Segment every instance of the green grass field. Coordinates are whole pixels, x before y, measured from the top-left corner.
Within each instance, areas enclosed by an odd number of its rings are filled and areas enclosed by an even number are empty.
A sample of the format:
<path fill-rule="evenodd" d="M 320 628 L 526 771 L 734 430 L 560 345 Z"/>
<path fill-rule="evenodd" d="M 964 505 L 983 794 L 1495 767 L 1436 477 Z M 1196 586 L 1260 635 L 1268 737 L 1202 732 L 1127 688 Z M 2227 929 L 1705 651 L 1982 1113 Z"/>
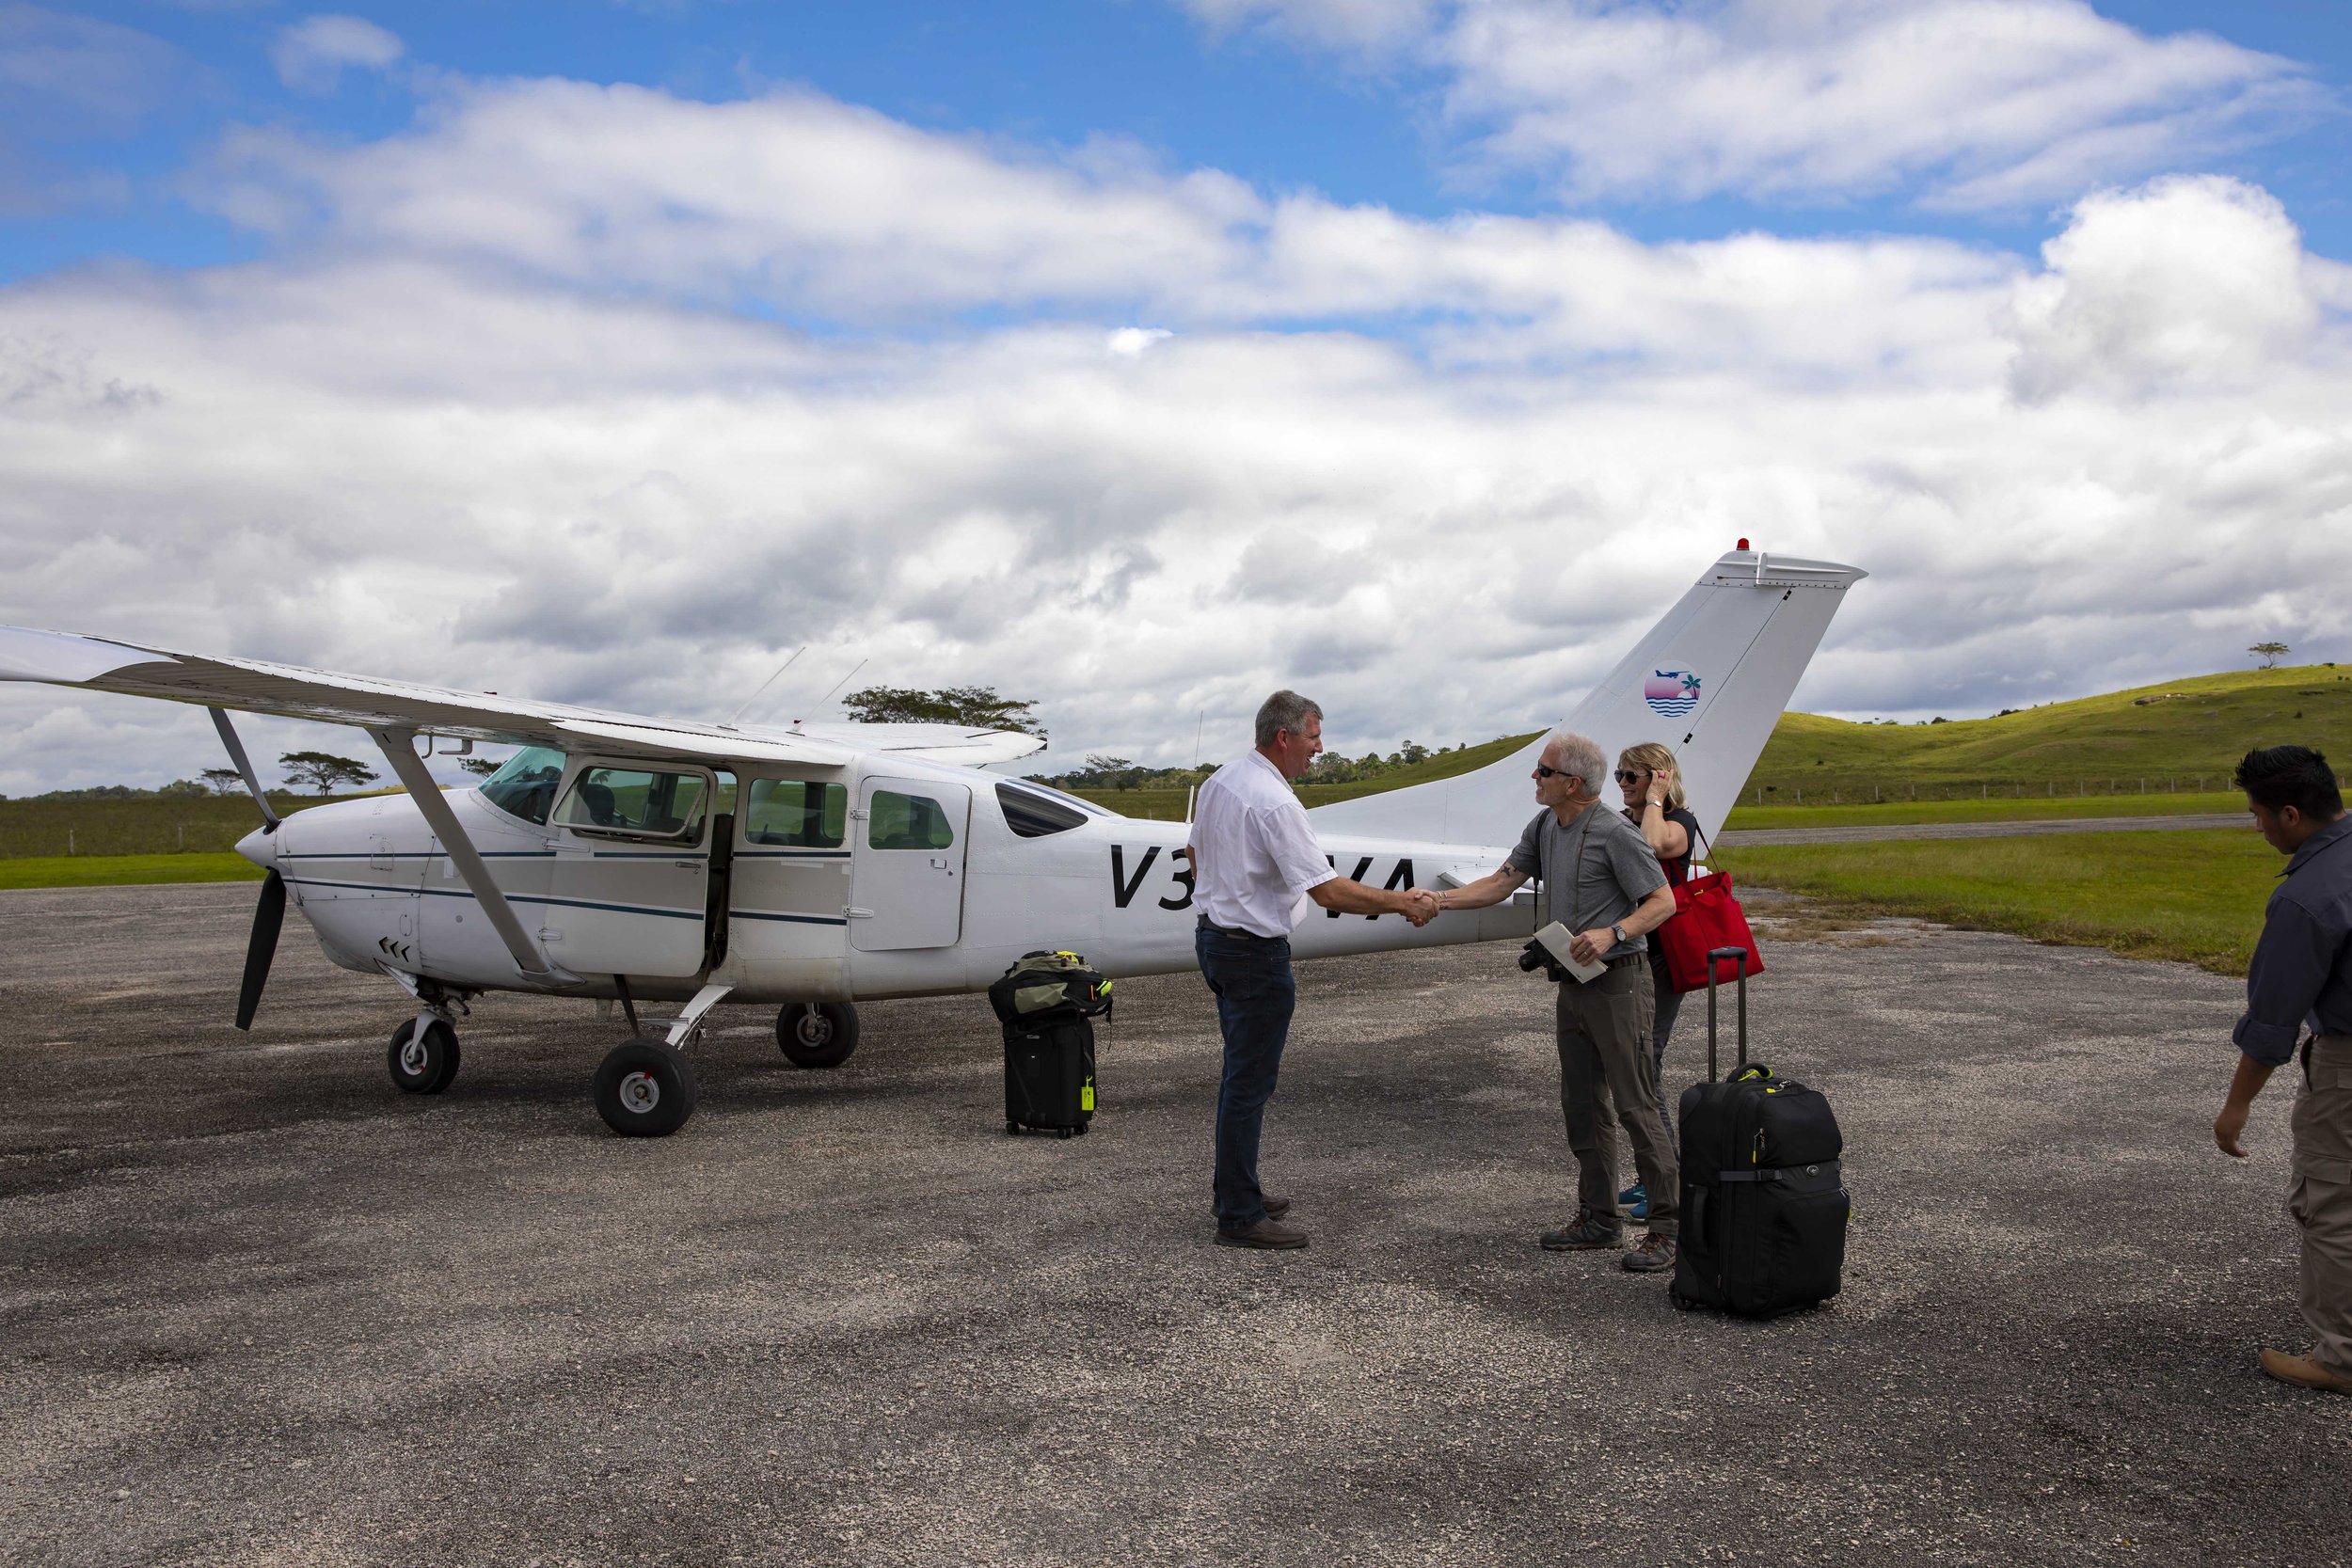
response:
<path fill-rule="evenodd" d="M 184 854 L 87 856 L 0 859 L 0 890 L 13 889 L 249 880 L 261 880 L 262 871 L 233 852 L 192 852 Z"/>
<path fill-rule="evenodd" d="M 2075 798 L 2006 798 L 1814 806 L 1738 806 L 1727 816 L 1726 830 L 2030 820 L 2243 813 L 2247 802 L 2240 792 Z"/>
<path fill-rule="evenodd" d="M 0 800 L 0 861 L 95 856 L 163 856 L 228 852 L 261 822 L 251 799 L 241 793 L 232 797 L 155 797 L 94 800 Z M 273 806 L 281 815 L 345 797 L 273 796 Z"/>
<path fill-rule="evenodd" d="M 2283 861 L 2251 828 L 2153 833 L 2084 833 L 1984 840 L 1733 847 L 1717 862 L 1740 884 L 1768 887 L 1819 897 L 1843 912 L 1916 916 L 1967 928 L 2002 931 L 2059 944 L 2101 946 L 2126 956 L 2184 960 L 2221 974 L 2243 974 L 2261 927 L 2263 910 Z"/>

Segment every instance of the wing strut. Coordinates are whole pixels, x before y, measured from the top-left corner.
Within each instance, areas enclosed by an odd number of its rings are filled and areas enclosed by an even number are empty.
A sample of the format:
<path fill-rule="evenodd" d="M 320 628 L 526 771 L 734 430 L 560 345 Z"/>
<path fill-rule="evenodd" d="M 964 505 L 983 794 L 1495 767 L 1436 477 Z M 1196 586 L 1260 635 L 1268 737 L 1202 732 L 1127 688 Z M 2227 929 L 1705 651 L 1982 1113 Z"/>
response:
<path fill-rule="evenodd" d="M 400 728 L 369 730 L 459 872 L 522 972 L 534 976 L 549 975 L 552 967 L 540 956 L 487 867 L 412 746 L 417 731 Z"/>
<path fill-rule="evenodd" d="M 239 736 L 225 710 L 218 706 L 209 706 L 208 711 L 230 756 L 260 809 L 266 830 L 274 832 L 280 823 L 268 801 Z"/>

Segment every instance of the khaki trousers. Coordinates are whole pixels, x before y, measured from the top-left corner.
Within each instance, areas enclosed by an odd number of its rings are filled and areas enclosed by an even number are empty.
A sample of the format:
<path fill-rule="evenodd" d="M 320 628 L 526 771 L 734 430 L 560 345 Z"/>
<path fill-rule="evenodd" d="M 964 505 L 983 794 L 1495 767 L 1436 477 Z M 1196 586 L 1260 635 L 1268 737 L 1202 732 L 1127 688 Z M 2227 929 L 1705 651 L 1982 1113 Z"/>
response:
<path fill-rule="evenodd" d="M 1645 956 L 1613 966 L 1588 984 L 1565 979 L 1557 984 L 1557 1044 L 1562 1071 L 1562 1103 L 1569 1145 L 1579 1163 L 1580 1209 L 1614 1219 L 1618 1188 L 1617 1129 L 1621 1124 L 1631 1141 L 1635 1169 L 1648 1192 L 1648 1230 L 1671 1239 L 1678 1232 L 1678 1170 L 1657 1104 L 1657 1064 L 1649 1049 L 1655 999 Z"/>
<path fill-rule="evenodd" d="M 2292 1175 L 2288 1210 L 2301 1230 L 2299 1306 L 2315 1337 L 2312 1357 L 2339 1378 L 2352 1378 L 2352 1036 L 2321 1036 L 2312 1042 L 2305 1078 L 2294 1103 Z"/>

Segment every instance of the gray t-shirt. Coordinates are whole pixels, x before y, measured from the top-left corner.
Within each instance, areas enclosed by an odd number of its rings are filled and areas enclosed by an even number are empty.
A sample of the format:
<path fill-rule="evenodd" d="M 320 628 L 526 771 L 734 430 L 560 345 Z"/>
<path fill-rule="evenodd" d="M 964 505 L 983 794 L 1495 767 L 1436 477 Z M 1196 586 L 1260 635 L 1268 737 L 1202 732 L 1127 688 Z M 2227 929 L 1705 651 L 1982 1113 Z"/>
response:
<path fill-rule="evenodd" d="M 1548 918 L 1567 925 L 1572 931 L 1603 927 L 1622 921 L 1646 895 L 1668 882 L 1655 853 L 1628 818 L 1597 803 L 1563 828 L 1549 809 L 1543 810 L 1529 823 L 1508 862 L 1512 869 L 1543 881 Z M 1602 957 L 1613 959 L 1645 952 L 1639 937 L 1612 948 Z M 1565 869 L 1570 855 L 1579 857 L 1572 886 Z M 1548 865 L 1562 868 L 1556 876 L 1546 874 Z"/>

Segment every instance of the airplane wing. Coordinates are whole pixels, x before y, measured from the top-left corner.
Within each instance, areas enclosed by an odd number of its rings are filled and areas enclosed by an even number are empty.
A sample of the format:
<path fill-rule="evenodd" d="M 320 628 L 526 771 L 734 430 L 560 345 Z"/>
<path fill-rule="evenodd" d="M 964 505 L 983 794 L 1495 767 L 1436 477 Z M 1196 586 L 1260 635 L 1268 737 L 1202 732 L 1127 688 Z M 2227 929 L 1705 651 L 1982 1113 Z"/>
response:
<path fill-rule="evenodd" d="M 805 723 L 786 734 L 834 741 L 862 752 L 971 767 L 1017 759 L 1043 750 L 1047 742 L 1040 736 L 1013 730 L 974 730 L 967 726 L 937 723 Z"/>
<path fill-rule="evenodd" d="M 330 673 L 253 660 L 196 656 L 65 633 L 0 626 L 0 680 L 40 682 L 246 711 L 374 728 L 395 728 L 502 744 L 539 745 L 648 757 L 699 757 L 840 766 L 868 748 L 855 741 L 764 729 L 742 731 L 692 721 L 675 721 Z M 934 741 L 961 741 L 972 733 L 946 726 L 918 726 L 944 731 Z"/>

